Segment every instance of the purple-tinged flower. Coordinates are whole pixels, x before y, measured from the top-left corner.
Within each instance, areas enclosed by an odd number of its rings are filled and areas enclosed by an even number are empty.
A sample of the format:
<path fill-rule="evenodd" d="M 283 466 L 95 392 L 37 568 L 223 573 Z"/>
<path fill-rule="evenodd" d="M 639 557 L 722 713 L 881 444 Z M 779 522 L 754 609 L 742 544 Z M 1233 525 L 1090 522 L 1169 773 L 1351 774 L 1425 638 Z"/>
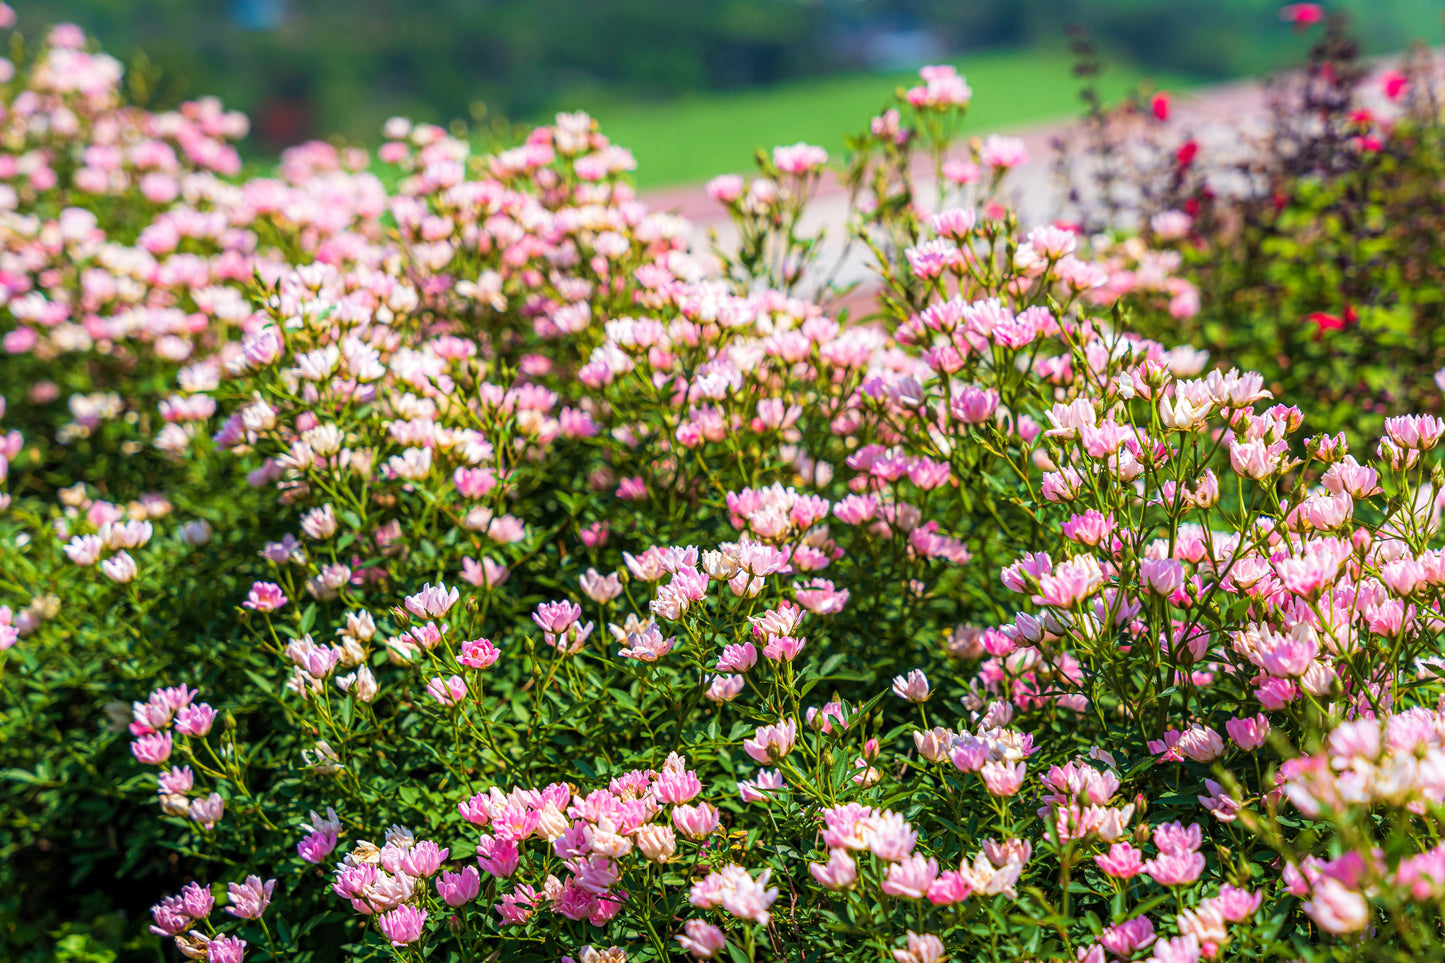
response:
<path fill-rule="evenodd" d="M 714 957 L 727 944 L 724 932 L 718 927 L 700 919 L 689 919 L 684 924 L 682 933 L 674 937 L 681 948 L 696 958 L 705 959 Z"/>
<path fill-rule="evenodd" d="M 304 860 L 310 863 L 319 863 L 335 849 L 338 839 L 336 833 L 318 831 L 310 834 L 301 840 L 297 846 L 298 853 Z"/>
<path fill-rule="evenodd" d="M 443 617 L 459 599 L 459 591 L 455 588 L 448 589 L 444 584 L 438 583 L 437 585 L 425 584 L 421 591 L 405 598 L 406 609 L 420 619 L 434 619 Z"/>
<path fill-rule="evenodd" d="M 445 679 L 438 677 L 431 679 L 426 686 L 428 693 L 440 704 L 447 707 L 457 706 L 467 696 L 467 687 L 465 681 L 459 676 L 454 676 Z"/>
<path fill-rule="evenodd" d="M 206 957 L 207 963 L 242 963 L 247 942 L 236 937 L 230 936 L 219 936 L 208 941 L 206 945 Z"/>
<path fill-rule="evenodd" d="M 287 604 L 288 599 L 278 585 L 268 582 L 258 581 L 252 584 L 247 601 L 242 605 L 259 612 L 269 612 L 277 610 Z"/>
<path fill-rule="evenodd" d="M 188 816 L 195 822 L 208 830 L 212 829 L 216 823 L 222 819 L 225 807 L 224 800 L 218 793 L 213 792 L 206 797 L 193 800 L 190 806 Z"/>
<path fill-rule="evenodd" d="M 395 946 L 404 946 L 417 940 L 422 934 L 427 917 L 426 910 L 408 905 L 403 905 L 379 917 L 378 924 L 383 935 Z"/>
<path fill-rule="evenodd" d="M 243 883 L 228 883 L 228 891 L 231 905 L 226 908 L 226 913 L 242 919 L 260 919 L 270 902 L 277 880 L 273 879 L 263 882 L 257 875 L 249 875 Z"/>
<path fill-rule="evenodd" d="M 516 842 L 511 839 L 483 835 L 479 839 L 476 849 L 478 864 L 482 870 L 497 878 L 508 878 L 516 869 L 519 862 L 519 855 Z"/>
<path fill-rule="evenodd" d="M 195 737 L 203 737 L 208 734 L 217 715 L 216 711 L 206 703 L 183 707 L 176 716 L 175 725 L 175 730 L 183 735 Z"/>
<path fill-rule="evenodd" d="M 476 867 L 467 866 L 460 873 L 442 872 L 434 884 L 439 897 L 451 907 L 460 907 L 478 895 L 480 887 L 480 876 Z"/>
<path fill-rule="evenodd" d="M 502 918 L 503 925 L 523 925 L 530 919 L 538 899 L 536 891 L 530 885 L 518 885 L 513 891 L 502 895 L 495 909 Z"/>
<path fill-rule="evenodd" d="M 413 877 L 426 878 L 435 874 L 450 853 L 448 849 L 438 847 L 434 841 L 425 840 L 413 846 L 400 861 L 400 869 Z"/>
<path fill-rule="evenodd" d="M 485 638 L 463 641 L 458 659 L 459 663 L 470 668 L 479 669 L 487 669 L 496 662 L 500 655 L 499 649 L 489 640 Z"/>
<path fill-rule="evenodd" d="M 191 882 L 184 887 L 179 895 L 181 910 L 196 921 L 206 919 L 210 914 L 214 905 L 214 898 L 210 889 L 195 882 Z"/>
<path fill-rule="evenodd" d="M 168 732 L 162 732 L 139 737 L 132 742 L 131 749 L 133 754 L 138 761 L 148 764 L 158 765 L 166 761 L 170 756 L 173 746 L 172 735 Z"/>
<path fill-rule="evenodd" d="M 704 802 L 695 806 L 685 805 L 676 806 L 673 810 L 673 822 L 678 831 L 693 840 L 703 840 L 716 831 L 721 823 L 717 809 Z"/>
<path fill-rule="evenodd" d="M 581 607 L 566 600 L 540 604 L 532 617 L 535 623 L 545 632 L 552 635 L 560 635 L 564 633 L 581 618 L 582 612 Z"/>
<path fill-rule="evenodd" d="M 753 760 L 763 765 L 772 764 L 789 754 L 793 748 L 796 737 L 796 722 L 790 718 L 771 725 L 758 727 L 753 738 L 744 741 L 744 749 Z"/>

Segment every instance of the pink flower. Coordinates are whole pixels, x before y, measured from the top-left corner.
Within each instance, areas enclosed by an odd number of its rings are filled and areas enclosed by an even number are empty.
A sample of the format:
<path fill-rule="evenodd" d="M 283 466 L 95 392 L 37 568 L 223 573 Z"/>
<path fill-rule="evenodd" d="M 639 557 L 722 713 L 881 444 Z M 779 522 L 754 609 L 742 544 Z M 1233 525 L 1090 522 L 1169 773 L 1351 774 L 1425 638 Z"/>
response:
<path fill-rule="evenodd" d="M 641 477 L 623 478 L 616 489 L 616 496 L 622 500 L 637 501 L 646 500 L 648 493 L 645 480 Z"/>
<path fill-rule="evenodd" d="M 1205 862 L 1204 857 L 1196 852 L 1162 852 L 1142 865 L 1143 869 L 1149 876 L 1162 885 L 1170 886 L 1187 884 L 1197 880 L 1204 868 Z"/>
<path fill-rule="evenodd" d="M 1093 857 L 1096 863 L 1107 875 L 1119 879 L 1129 879 L 1143 871 L 1142 853 L 1127 842 L 1120 842 L 1112 845 L 1108 854 L 1098 854 Z"/>
<path fill-rule="evenodd" d="M 721 929 L 700 919 L 689 919 L 684 923 L 683 932 L 675 937 L 681 948 L 696 958 L 711 958 L 726 946 L 725 934 Z"/>
<path fill-rule="evenodd" d="M 1181 563 L 1173 558 L 1158 559 L 1144 558 L 1140 564 L 1141 579 L 1146 587 L 1157 595 L 1167 597 L 1173 595 L 1184 583 L 1184 572 Z"/>
<path fill-rule="evenodd" d="M 226 909 L 227 913 L 241 919 L 259 919 L 271 901 L 272 893 L 276 884 L 276 879 L 264 881 L 254 875 L 250 875 L 241 883 L 229 883 L 228 888 L 230 904 Z"/>
<path fill-rule="evenodd" d="M 487 638 L 463 641 L 458 658 L 459 663 L 470 668 L 479 669 L 487 669 L 499 659 L 500 652 Z"/>
<path fill-rule="evenodd" d="M 796 737 L 796 722 L 792 719 L 787 719 L 771 725 L 758 727 L 753 738 L 744 741 L 744 749 L 750 757 L 760 764 L 771 764 L 784 757 L 792 750 Z"/>
<path fill-rule="evenodd" d="M 288 600 L 278 585 L 268 582 L 258 581 L 252 584 L 247 600 L 243 606 L 259 612 L 270 612 L 285 606 Z"/>
<path fill-rule="evenodd" d="M 827 863 L 809 863 L 809 869 L 815 880 L 828 889 L 839 890 L 851 887 L 857 879 L 857 866 L 844 848 L 835 848 L 830 850 Z"/>
<path fill-rule="evenodd" d="M 1260 907 L 1263 897 L 1263 892 L 1255 892 L 1235 887 L 1229 884 L 1224 884 L 1212 903 L 1225 920 L 1231 922 L 1242 922 L 1252 916 Z"/>
<path fill-rule="evenodd" d="M 896 963 L 939 963 L 946 959 L 943 943 L 935 934 L 918 934 L 910 930 L 906 934 L 908 948 L 891 950 Z"/>
<path fill-rule="evenodd" d="M 200 884 L 192 881 L 182 888 L 178 898 L 181 911 L 195 920 L 204 920 L 209 916 L 214 905 L 214 898 L 209 887 Z"/>
<path fill-rule="evenodd" d="M 943 175 L 949 181 L 958 185 L 966 185 L 978 183 L 982 176 L 982 172 L 978 165 L 970 161 L 956 158 L 952 158 L 944 162 L 943 169 Z"/>
<path fill-rule="evenodd" d="M 151 908 L 153 923 L 149 928 L 152 933 L 161 936 L 173 936 L 183 933 L 192 926 L 195 916 L 188 910 L 183 896 L 169 896 Z"/>
<path fill-rule="evenodd" d="M 426 688 L 428 692 L 437 702 L 446 707 L 453 707 L 459 704 L 467 695 L 467 687 L 465 681 L 459 676 L 454 676 L 447 678 L 435 677 L 428 681 Z"/>
<path fill-rule="evenodd" d="M 702 784 L 696 773 L 682 769 L 672 770 L 666 769 L 658 775 L 652 787 L 653 794 L 659 801 L 676 804 L 689 802 L 701 792 Z"/>
<path fill-rule="evenodd" d="M 960 107 L 969 103 L 972 92 L 962 76 L 958 75 L 955 68 L 950 65 L 940 65 L 922 67 L 919 74 L 926 83 L 906 90 L 905 97 L 910 105 L 918 109 Z"/>
<path fill-rule="evenodd" d="M 835 731 L 847 730 L 849 708 L 842 701 L 832 701 L 821 707 L 809 707 L 804 714 L 809 727 L 827 734 L 831 734 Z"/>
<path fill-rule="evenodd" d="M 739 781 L 737 787 L 740 798 L 745 802 L 751 803 L 764 802 L 773 798 L 772 790 L 785 788 L 785 783 L 780 773 L 775 770 L 762 769 L 755 779 Z"/>
<path fill-rule="evenodd" d="M 462 559 L 462 579 L 472 585 L 479 587 L 485 586 L 490 588 L 494 588 L 506 582 L 510 575 L 510 569 L 497 563 L 489 558 L 485 558 L 479 563 L 469 557 Z"/>
<path fill-rule="evenodd" d="M 990 134 L 985 139 L 979 154 L 980 161 L 983 165 L 999 169 L 1008 169 L 1028 163 L 1029 157 L 1025 144 L 1021 139 Z"/>
<path fill-rule="evenodd" d="M 455 588 L 448 589 L 444 584 L 439 583 L 435 585 L 425 584 L 420 592 L 405 598 L 406 608 L 419 619 L 438 619 L 445 615 L 459 599 L 459 591 Z"/>
<path fill-rule="evenodd" d="M 582 617 L 581 607 L 566 600 L 540 604 L 532 617 L 534 622 L 548 634 L 558 636 L 562 635 Z"/>
<path fill-rule="evenodd" d="M 81 566 L 91 566 L 98 562 L 105 547 L 104 543 L 98 535 L 78 535 L 73 537 L 65 547 L 64 551 L 74 564 Z"/>
<path fill-rule="evenodd" d="M 741 198 L 745 187 L 743 178 L 735 174 L 724 174 L 713 178 L 706 186 L 707 195 L 719 203 L 732 204 Z"/>
<path fill-rule="evenodd" d="M 951 242 L 941 238 L 937 238 L 909 248 L 905 252 L 905 256 L 914 274 L 922 278 L 931 279 L 939 277 L 943 272 L 961 261 L 961 254 L 958 248 Z"/>
<path fill-rule="evenodd" d="M 901 814 L 890 811 L 883 811 L 860 820 L 858 828 L 863 846 L 881 859 L 894 862 L 902 860 L 911 855 L 917 840 L 917 834 Z"/>
<path fill-rule="evenodd" d="M 1118 957 L 1126 959 L 1138 950 L 1149 946 L 1156 940 L 1156 934 L 1152 923 L 1146 916 L 1140 916 L 1107 928 L 1100 934 L 1098 942 L 1106 949 Z"/>
<path fill-rule="evenodd" d="M 916 703 L 926 702 L 930 697 L 930 686 L 927 678 L 922 670 L 914 669 L 906 674 L 895 677 L 892 684 L 892 689 L 895 695 L 908 701 Z"/>
<path fill-rule="evenodd" d="M 1153 834 L 1153 842 L 1163 852 L 1178 854 L 1186 854 L 1197 851 L 1202 844 L 1202 830 L 1196 823 L 1186 827 L 1180 822 L 1176 821 L 1168 824 L 1162 824 L 1156 827 Z"/>
<path fill-rule="evenodd" d="M 480 887 L 480 876 L 476 867 L 467 866 L 460 873 L 442 872 L 435 882 L 435 887 L 439 897 L 450 906 L 455 907 L 462 906 L 478 895 Z"/>
<path fill-rule="evenodd" d="M 319 863 L 336 848 L 338 840 L 336 833 L 318 831 L 310 834 L 298 843 L 297 850 L 300 856 L 309 863 Z"/>
<path fill-rule="evenodd" d="M 184 795 L 190 792 L 194 783 L 194 777 L 190 767 L 174 767 L 157 775 L 159 791 L 164 794 L 175 794 Z"/>
<path fill-rule="evenodd" d="M 1202 953 L 1197 938 L 1193 934 L 1155 943 L 1153 953 L 1149 959 L 1149 963 L 1197 963 Z"/>
<path fill-rule="evenodd" d="M 828 153 L 822 148 L 800 142 L 791 146 L 781 146 L 773 149 L 773 162 L 783 173 L 801 176 L 819 168 L 828 162 Z"/>
<path fill-rule="evenodd" d="M 745 672 L 757 663 L 757 650 L 750 642 L 741 644 L 732 644 L 725 646 L 715 667 L 717 671 L 738 673 Z"/>
<path fill-rule="evenodd" d="M 402 871 L 413 877 L 426 878 L 435 874 L 450 853 L 447 848 L 439 848 L 434 841 L 424 840 L 411 847 L 401 859 L 399 866 Z"/>
<path fill-rule="evenodd" d="M 508 878 L 516 869 L 520 859 L 516 842 L 510 839 L 483 835 L 479 840 L 476 849 L 478 864 L 482 870 L 497 878 Z"/>
<path fill-rule="evenodd" d="M 973 231 L 976 221 L 976 214 L 971 208 L 951 208 L 942 211 L 934 216 L 931 221 L 931 226 L 937 235 L 955 240 L 963 240 Z"/>
<path fill-rule="evenodd" d="M 453 474 L 453 482 L 459 494 L 468 499 L 479 499 L 485 497 L 496 485 L 496 475 L 489 469 L 474 469 L 458 467 Z"/>
<path fill-rule="evenodd" d="M 175 724 L 176 731 L 184 735 L 195 737 L 204 737 L 210 730 L 217 714 L 215 710 L 206 703 L 183 707 L 177 714 Z"/>
<path fill-rule="evenodd" d="M 538 898 L 536 891 L 530 885 L 518 885 L 513 891 L 502 895 L 495 909 L 502 918 L 503 925 L 521 925 L 526 923 L 530 918 Z"/>
<path fill-rule="evenodd" d="M 1180 735 L 1176 749 L 1186 757 L 1196 762 L 1209 762 L 1221 756 L 1224 750 L 1223 740 L 1215 730 L 1196 723 Z"/>
<path fill-rule="evenodd" d="M 672 822 L 679 832 L 693 840 L 703 840 L 716 831 L 720 824 L 720 817 L 717 809 L 704 802 L 695 806 L 679 805 L 673 809 Z"/>
<path fill-rule="evenodd" d="M 604 577 L 595 568 L 590 568 L 579 578 L 579 584 L 584 594 L 591 600 L 600 604 L 608 602 L 620 595 L 623 590 L 619 578 L 618 573 L 614 572 Z"/>
<path fill-rule="evenodd" d="M 1013 763 L 991 761 L 981 766 L 980 773 L 989 794 L 999 797 L 1008 797 L 1017 793 L 1025 778 L 1026 764 L 1022 762 Z"/>
<path fill-rule="evenodd" d="M 383 935 L 395 946 L 404 946 L 417 940 L 422 934 L 427 917 L 427 911 L 410 905 L 403 905 L 379 917 L 378 924 Z"/>
<path fill-rule="evenodd" d="M 736 698 L 743 690 L 746 684 L 744 676 L 737 674 L 724 674 L 713 676 L 705 693 L 705 697 L 714 702 L 729 702 Z"/>
<path fill-rule="evenodd" d="M 886 877 L 882 884 L 882 890 L 889 895 L 918 900 L 924 898 L 938 874 L 939 867 L 937 861 L 931 858 L 925 859 L 922 855 L 916 854 L 890 866 Z"/>
<path fill-rule="evenodd" d="M 1314 882 L 1311 900 L 1303 905 L 1304 912 L 1322 928 L 1336 934 L 1355 932 L 1365 928 L 1370 918 L 1369 905 L 1364 897 L 1331 876 L 1322 875 Z"/>
<path fill-rule="evenodd" d="M 237 937 L 223 935 L 210 939 L 206 944 L 206 963 L 242 963 L 247 942 Z"/>
<path fill-rule="evenodd" d="M 964 901 L 973 891 L 972 883 L 961 873 L 953 871 L 944 871 L 930 887 L 927 895 L 930 902 L 936 905 L 951 905 Z"/>
<path fill-rule="evenodd" d="M 1226 731 L 1232 740 L 1243 750 L 1252 751 L 1263 745 L 1267 738 L 1271 728 L 1268 719 L 1262 713 L 1250 718 L 1230 718 L 1225 725 Z"/>
<path fill-rule="evenodd" d="M 170 755 L 173 747 L 171 734 L 166 732 L 138 737 L 132 742 L 131 751 L 137 760 L 147 764 L 158 765 L 166 761 Z"/>
<path fill-rule="evenodd" d="M 781 636 L 767 640 L 763 650 L 763 655 L 770 660 L 776 662 L 791 662 L 797 657 L 806 643 L 806 639 L 789 636 Z"/>

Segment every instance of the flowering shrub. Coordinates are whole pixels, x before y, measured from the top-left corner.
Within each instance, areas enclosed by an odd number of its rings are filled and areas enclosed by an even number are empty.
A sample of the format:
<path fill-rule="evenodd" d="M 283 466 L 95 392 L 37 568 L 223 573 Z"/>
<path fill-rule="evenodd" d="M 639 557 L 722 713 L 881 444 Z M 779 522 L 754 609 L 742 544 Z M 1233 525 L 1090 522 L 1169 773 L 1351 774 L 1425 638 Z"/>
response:
<path fill-rule="evenodd" d="M 1436 54 L 1417 50 L 1385 68 L 1362 62 L 1341 18 L 1318 27 L 1322 15 L 1293 20 L 1300 29 L 1323 31 L 1300 70 L 1282 76 L 1268 89 L 1268 119 L 1231 137 L 1208 138 L 1174 116 L 1167 93 L 1140 97 L 1113 110 L 1099 107 L 1085 125 L 1073 165 L 1083 209 L 1074 213 L 1090 230 L 1111 229 L 1113 240 L 1138 234 L 1118 246 L 1121 253 L 1145 241 L 1203 295 L 1203 309 L 1194 314 L 1141 309 L 1133 317 L 1134 330 L 1153 336 L 1182 339 L 1264 375 L 1275 394 L 1297 400 L 1326 427 L 1378 435 L 1387 416 L 1439 408 L 1440 390 L 1434 375 L 1445 366 L 1445 337 L 1439 303 L 1441 142 Z"/>
<path fill-rule="evenodd" d="M 856 139 L 848 170 L 855 242 L 871 257 L 878 310 L 850 319 L 803 216 L 828 157 L 805 144 L 763 155 L 759 173 L 710 186 L 740 226 L 738 246 L 709 255 L 692 248 L 686 223 L 640 204 L 623 178 L 633 159 L 575 113 L 490 156 L 435 127 L 387 124 L 388 191 L 362 154 L 311 144 L 286 154 L 279 178 L 236 181 L 228 142 L 244 125 L 212 103 L 154 116 L 121 105 L 116 69 L 65 27 L 10 82 L 11 201 L 4 219 L 6 419 L 0 679 L 6 690 L 6 941 L 26 955 L 173 951 L 191 959 L 728 959 L 1043 960 L 1357 959 L 1438 953 L 1445 852 L 1433 841 L 1441 804 L 1439 444 L 1445 425 L 1432 416 L 1394 416 L 1373 446 L 1306 429 L 1306 415 L 1251 374 L 1130 331 L 1130 311 L 1194 314 L 1199 292 L 1143 243 L 1100 257 L 1061 226 L 1023 227 L 997 198 L 1023 146 L 997 136 L 954 150 L 971 90 L 951 69 L 931 67 Z M 46 915 L 44 872 L 62 867 L 94 895 Z"/>

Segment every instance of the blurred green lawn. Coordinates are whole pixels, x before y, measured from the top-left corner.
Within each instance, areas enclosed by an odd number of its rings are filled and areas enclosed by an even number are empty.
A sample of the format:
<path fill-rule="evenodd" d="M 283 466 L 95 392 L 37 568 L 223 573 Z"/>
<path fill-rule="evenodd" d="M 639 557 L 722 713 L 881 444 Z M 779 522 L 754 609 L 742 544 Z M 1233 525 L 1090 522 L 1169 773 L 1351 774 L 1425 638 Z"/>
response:
<path fill-rule="evenodd" d="M 896 86 L 917 83 L 916 72 L 850 74 L 797 81 L 757 90 L 697 95 L 652 104 L 624 103 L 588 106 L 612 141 L 631 150 L 637 158 L 636 182 L 645 189 L 701 182 L 720 173 L 749 170 L 755 149 L 803 141 L 823 146 L 835 157 L 841 155 L 843 135 L 861 130 L 887 101 Z M 1031 50 L 984 52 L 953 61 L 974 91 L 964 133 L 979 135 L 1073 116 L 1080 110 L 1079 81 L 1072 76 L 1072 63 L 1065 51 Z M 1116 98 L 1138 85 L 1145 72 L 1113 62 L 1101 77 L 1100 88 L 1107 98 Z M 1161 89 L 1180 90 L 1199 83 L 1185 75 L 1147 74 Z"/>

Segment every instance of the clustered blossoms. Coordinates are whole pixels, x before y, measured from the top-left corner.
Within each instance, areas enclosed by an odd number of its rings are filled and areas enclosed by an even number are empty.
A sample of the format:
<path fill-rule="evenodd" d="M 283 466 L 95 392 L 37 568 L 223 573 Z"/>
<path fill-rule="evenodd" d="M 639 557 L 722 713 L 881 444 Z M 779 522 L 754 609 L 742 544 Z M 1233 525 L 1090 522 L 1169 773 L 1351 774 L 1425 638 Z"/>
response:
<path fill-rule="evenodd" d="M 681 218 L 647 209 L 624 179 L 634 160 L 578 112 L 493 155 L 437 127 L 390 121 L 377 178 L 365 153 L 310 143 L 286 153 L 278 177 L 238 180 L 233 147 L 245 123 L 210 100 L 158 115 L 122 105 L 119 67 L 62 28 L 14 80 L 0 167 L 0 337 L 23 390 L 0 415 L 25 418 L 0 444 L 1 532 L 18 559 L 0 615 L 5 685 L 59 671 L 73 626 L 116 628 L 114 696 L 150 696 L 109 714 L 155 782 L 159 826 L 188 856 L 156 894 L 151 931 L 194 960 L 281 959 L 343 945 L 358 958 L 490 957 L 611 963 L 674 958 L 1105 961 L 1306 958 L 1390 945 L 1438 949 L 1445 865 L 1432 828 L 1441 811 L 1441 492 L 1435 458 L 1445 425 L 1429 414 L 1391 417 L 1378 441 L 1306 433 L 1308 414 L 1251 374 L 1130 332 L 1129 309 L 1161 300 L 1181 318 L 1199 309 L 1180 260 L 1134 242 L 1096 243 L 1062 223 L 1021 227 L 998 190 L 1027 152 L 1009 137 L 957 144 L 971 89 L 953 68 L 931 67 L 870 125 L 843 173 L 876 311 L 850 318 L 802 216 L 829 172 L 826 152 L 802 143 L 761 156 L 758 178 L 722 177 L 709 188 L 740 225 L 736 246 L 705 254 Z M 146 465 L 128 489 L 66 472 L 112 441 Z M 229 879 L 224 913 L 212 918 L 215 892 L 191 877 Z M 913 169 L 919 155 L 936 161 L 931 200 Z M 248 498 L 254 519 L 215 502 Z"/>

